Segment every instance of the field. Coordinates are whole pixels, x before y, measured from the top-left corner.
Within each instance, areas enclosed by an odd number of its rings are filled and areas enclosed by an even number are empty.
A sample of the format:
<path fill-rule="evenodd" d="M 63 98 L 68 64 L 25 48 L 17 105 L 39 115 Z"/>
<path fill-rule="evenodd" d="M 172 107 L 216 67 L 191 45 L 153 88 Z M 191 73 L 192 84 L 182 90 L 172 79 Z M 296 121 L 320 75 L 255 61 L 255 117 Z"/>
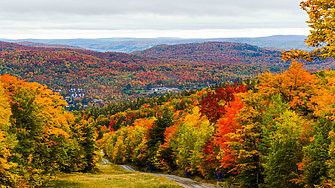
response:
<path fill-rule="evenodd" d="M 114 164 L 107 164 L 105 165 L 99 164 L 95 170 L 95 173 L 77 173 L 63 174 L 59 175 L 56 181 L 56 186 L 51 187 L 70 188 L 97 188 L 102 187 L 125 188 L 143 188 L 141 187 L 150 188 L 177 188 L 179 187 L 177 183 L 170 181 L 164 177 L 158 177 L 151 175 L 137 172 L 133 172 L 125 171 L 116 165 Z"/>

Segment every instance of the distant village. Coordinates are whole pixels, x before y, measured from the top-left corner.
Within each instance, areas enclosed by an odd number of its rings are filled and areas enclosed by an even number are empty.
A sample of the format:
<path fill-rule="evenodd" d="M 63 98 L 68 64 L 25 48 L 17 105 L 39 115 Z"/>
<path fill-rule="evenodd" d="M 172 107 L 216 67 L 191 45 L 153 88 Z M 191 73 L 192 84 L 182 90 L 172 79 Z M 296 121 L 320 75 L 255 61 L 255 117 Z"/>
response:
<path fill-rule="evenodd" d="M 155 88 L 151 88 L 150 91 L 154 93 L 171 92 L 177 92 L 181 91 L 177 88 L 173 88 L 161 87 L 153 87 Z"/>
<path fill-rule="evenodd" d="M 63 95 L 64 99 L 65 99 L 68 104 L 66 107 L 67 108 L 71 108 L 71 105 L 75 105 L 75 99 L 80 99 L 78 98 L 84 99 L 85 97 L 85 90 L 84 92 L 83 88 L 71 88 L 66 92 L 64 92 L 63 93 L 64 94 L 65 93 L 65 96 Z M 81 101 L 84 108 L 87 108 L 88 102 L 90 101 L 86 100 L 83 100 Z M 103 103 L 103 100 L 101 99 L 93 99 L 92 103 Z M 62 94 L 62 89 L 55 89 L 54 91 L 59 93 Z"/>
<path fill-rule="evenodd" d="M 64 98 L 68 104 L 66 107 L 67 110 L 77 109 L 76 104 L 76 99 L 81 99 L 82 107 L 86 109 L 88 105 L 89 101 L 90 102 L 94 104 L 103 104 L 104 101 L 101 99 L 95 99 L 91 100 L 86 97 L 85 92 L 83 88 L 70 88 L 69 90 L 65 91 L 61 89 L 54 89 L 54 91 L 61 94 Z M 177 88 L 159 87 L 153 87 L 148 90 L 144 92 L 139 93 L 140 95 L 155 94 L 161 94 L 171 92 L 180 92 L 183 90 L 198 89 L 204 88 L 197 85 L 196 85 L 192 87 L 186 87 L 182 89 L 182 90 Z M 215 84 L 210 84 L 206 87 L 210 87 L 215 86 Z"/>
<path fill-rule="evenodd" d="M 183 90 L 198 89 L 204 88 L 205 87 L 201 87 L 197 85 L 192 86 L 194 87 L 186 87 L 181 90 L 182 89 L 175 88 L 159 87 L 154 87 L 150 89 L 151 93 L 157 93 L 172 92 L 179 92 Z M 215 84 L 208 84 L 207 87 L 211 87 L 217 85 Z"/>

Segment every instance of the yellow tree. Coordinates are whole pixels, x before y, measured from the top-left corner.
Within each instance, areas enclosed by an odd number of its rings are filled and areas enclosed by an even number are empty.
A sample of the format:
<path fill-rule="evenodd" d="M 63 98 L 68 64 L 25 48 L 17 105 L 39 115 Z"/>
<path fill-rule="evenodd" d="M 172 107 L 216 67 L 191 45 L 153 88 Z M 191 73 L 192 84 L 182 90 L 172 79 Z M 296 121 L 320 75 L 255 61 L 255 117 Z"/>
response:
<path fill-rule="evenodd" d="M 15 170 L 14 169 L 17 164 L 8 161 L 8 157 L 12 156 L 13 149 L 16 144 L 16 140 L 14 135 L 9 133 L 9 129 L 11 125 L 10 121 L 11 111 L 8 101 L 7 97 L 4 94 L 4 90 L 2 86 L 2 83 L 0 81 L 0 186 L 7 186 L 14 187 L 18 177 L 14 177 L 16 176 L 11 170 Z"/>
<path fill-rule="evenodd" d="M 34 186 L 41 186 L 45 180 L 55 173 L 60 170 L 60 166 L 67 157 L 66 151 L 64 149 L 68 143 L 70 130 L 66 120 L 63 107 L 67 103 L 61 97 L 45 87 L 37 83 L 29 83 L 8 75 L 0 76 L 0 80 L 3 84 L 4 92 L 9 102 L 11 109 L 11 120 L 12 124 L 9 131 L 17 137 L 18 143 L 13 150 L 13 155 L 10 157 L 11 161 L 18 163 L 20 169 L 18 171 L 25 181 L 27 185 Z"/>
<path fill-rule="evenodd" d="M 62 170 L 67 172 L 76 171 L 82 171 L 84 172 L 91 171 L 96 164 L 100 160 L 99 150 L 97 146 L 95 131 L 95 129 L 92 119 L 86 120 L 82 117 L 80 113 L 72 113 L 66 112 L 64 115 L 70 128 L 68 143 L 64 149 L 68 156 L 65 161 L 62 165 Z"/>
<path fill-rule="evenodd" d="M 202 159 L 201 159 L 204 154 L 202 151 L 202 148 L 207 140 L 210 139 L 214 131 L 214 126 L 210 124 L 209 120 L 205 116 L 201 116 L 199 107 L 194 107 L 191 114 L 187 114 L 183 119 L 179 128 L 176 133 L 177 137 L 173 146 L 173 150 L 175 153 L 177 166 L 181 169 L 188 168 L 194 170 L 200 169 Z"/>
<path fill-rule="evenodd" d="M 299 50 L 292 50 L 289 52 L 283 52 L 283 59 L 288 60 L 292 58 L 297 58 L 304 59 L 308 61 L 312 61 L 314 59 L 318 57 L 325 59 L 330 57 L 335 58 L 335 32 L 334 28 L 335 18 L 335 4 L 333 0 L 309 0 L 300 2 L 300 7 L 305 11 L 306 11 L 309 16 L 309 20 L 307 21 L 308 25 L 311 29 L 308 38 L 305 42 L 308 47 L 317 47 L 310 52 Z"/>

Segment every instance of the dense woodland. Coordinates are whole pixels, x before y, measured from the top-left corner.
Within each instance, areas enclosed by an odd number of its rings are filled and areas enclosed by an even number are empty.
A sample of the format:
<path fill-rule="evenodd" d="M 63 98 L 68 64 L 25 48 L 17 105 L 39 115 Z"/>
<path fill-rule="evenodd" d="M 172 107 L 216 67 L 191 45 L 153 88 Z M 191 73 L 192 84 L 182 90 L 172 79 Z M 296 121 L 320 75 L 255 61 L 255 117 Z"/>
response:
<path fill-rule="evenodd" d="M 96 120 L 101 124 L 101 130 L 106 132 L 98 142 L 110 160 L 116 163 L 131 163 L 148 170 L 150 164 L 154 169 L 182 174 L 187 170 L 191 176 L 198 176 L 206 179 L 215 178 L 217 172 L 222 172 L 227 181 L 238 182 L 241 187 L 331 187 L 335 186 L 334 167 L 334 146 L 335 140 L 334 133 L 335 129 L 334 103 L 335 71 L 324 71 L 311 74 L 302 68 L 302 64 L 294 61 L 287 72 L 275 75 L 268 73 L 262 75 L 254 87 L 252 82 L 246 83 L 226 85 L 221 87 L 209 88 L 176 97 L 166 96 L 159 98 L 154 98 L 141 105 L 141 99 L 134 103 L 130 104 L 128 109 L 115 113 L 112 108 L 103 108 L 99 112 L 89 111 L 85 114 L 86 118 L 100 114 Z M 120 122 L 123 123 L 120 128 L 115 126 Z"/>
<path fill-rule="evenodd" d="M 105 103 L 136 99 L 140 91 L 148 90 L 152 87 L 162 86 L 182 88 L 197 86 L 203 86 L 224 81 L 233 81 L 253 78 L 259 74 L 266 72 L 279 72 L 283 70 L 277 67 L 241 64 L 221 63 L 210 63 L 179 61 L 169 61 L 156 58 L 146 58 L 133 55 L 118 53 L 105 53 L 76 49 L 57 48 L 27 47 L 16 44 L 2 42 L 2 53 L 0 53 L 0 75 L 8 74 L 32 82 L 37 82 L 55 90 L 60 89 L 64 92 L 61 94 L 65 97 L 71 88 L 80 88 L 84 89 L 86 97 L 90 101 L 95 98 L 104 99 Z M 124 90 L 128 90 L 127 94 Z"/>

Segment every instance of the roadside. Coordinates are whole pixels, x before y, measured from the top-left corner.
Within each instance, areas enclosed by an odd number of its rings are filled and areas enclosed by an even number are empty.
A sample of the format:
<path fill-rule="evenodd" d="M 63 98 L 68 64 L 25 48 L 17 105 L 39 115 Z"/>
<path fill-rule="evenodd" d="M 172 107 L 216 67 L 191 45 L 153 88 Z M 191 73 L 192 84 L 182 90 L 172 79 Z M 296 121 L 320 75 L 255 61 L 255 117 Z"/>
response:
<path fill-rule="evenodd" d="M 122 169 L 117 165 L 108 162 L 108 159 L 103 161 L 104 164 L 98 164 L 96 169 L 91 173 L 81 173 L 77 172 L 69 173 L 63 173 L 57 176 L 57 179 L 53 182 L 54 183 L 44 187 L 71 188 L 127 188 L 134 188 L 145 187 L 156 188 L 161 187 L 172 188 L 176 188 L 180 187 L 176 182 L 168 180 L 166 177 L 161 177 L 149 174 L 142 173 L 133 171 L 127 171 Z"/>
<path fill-rule="evenodd" d="M 172 181 L 176 182 L 177 184 L 184 188 L 222 188 L 222 186 L 216 185 L 214 184 L 197 182 L 191 179 L 187 178 L 185 178 L 173 175 L 162 174 L 152 173 L 148 173 L 142 172 L 140 173 L 154 175 L 160 177 L 165 177 Z M 129 171 L 134 171 L 141 172 L 138 170 L 130 165 L 118 165 L 123 169 Z"/>

